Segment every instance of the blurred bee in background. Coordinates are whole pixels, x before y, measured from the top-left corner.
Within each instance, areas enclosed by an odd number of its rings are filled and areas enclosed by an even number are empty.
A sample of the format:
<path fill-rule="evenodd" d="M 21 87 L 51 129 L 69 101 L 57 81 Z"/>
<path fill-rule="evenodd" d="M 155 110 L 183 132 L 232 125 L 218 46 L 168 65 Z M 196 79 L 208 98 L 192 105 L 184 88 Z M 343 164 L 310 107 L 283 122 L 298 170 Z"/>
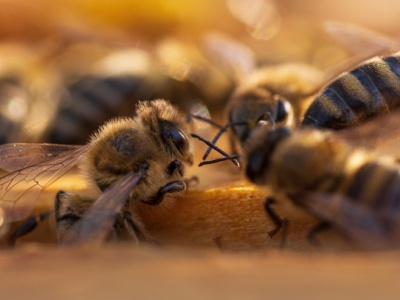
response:
<path fill-rule="evenodd" d="M 268 185 L 276 194 L 283 194 L 297 204 L 313 212 L 323 220 L 332 222 L 343 231 L 357 240 L 365 239 L 368 235 L 368 218 L 363 211 L 367 210 L 374 223 L 375 228 L 370 228 L 372 235 L 378 230 L 384 237 L 383 244 L 394 243 L 393 232 L 398 231 L 396 212 L 387 215 L 380 219 L 380 214 L 385 212 L 391 204 L 395 205 L 399 180 L 398 171 L 394 165 L 396 159 L 391 159 L 389 164 L 383 163 L 375 156 L 367 151 L 351 147 L 330 134 L 309 129 L 290 132 L 290 126 L 273 117 L 277 114 L 268 113 L 266 118 L 253 119 L 253 130 L 243 140 L 247 163 L 246 174 L 250 180 L 260 185 Z M 381 59 L 376 58 L 337 79 L 337 70 L 351 66 L 388 48 L 386 41 L 378 41 L 376 45 L 323 77 L 306 95 L 311 96 L 322 87 L 324 82 L 334 81 L 315 98 L 305 115 L 302 125 L 315 121 L 314 126 L 340 128 L 341 124 L 336 117 L 349 112 L 348 105 L 358 110 L 343 128 L 388 109 L 396 107 L 398 94 L 396 83 L 398 74 L 397 70 L 398 54 Z M 347 220 L 336 223 L 333 209 L 320 213 L 317 205 L 331 208 L 329 201 L 317 200 L 322 199 L 334 198 L 346 203 L 335 212 L 347 214 Z M 270 236 L 275 235 L 286 222 L 273 211 L 270 205 L 275 202 L 273 198 L 268 198 L 265 205 L 266 211 L 277 226 L 269 232 Z M 351 225 L 349 206 L 356 206 L 354 214 L 360 211 L 357 219 L 364 227 L 346 231 L 346 225 Z M 307 197 L 312 194 L 316 208 L 308 208 Z M 242 121 L 244 126 L 252 118 L 248 117 Z M 373 137 L 382 139 L 382 132 Z M 392 99 L 392 103 L 386 104 L 384 100 Z M 245 108 L 239 110 L 244 116 Z M 392 229 L 384 227 L 389 223 Z M 375 243 L 383 237 L 370 242 Z M 259 113 L 260 108 L 254 110 Z M 277 126 L 272 130 L 270 126 Z M 349 30 L 352 35 L 356 33 Z M 230 121 L 227 126 L 232 126 Z"/>
<path fill-rule="evenodd" d="M 137 214 L 138 205 L 157 205 L 185 191 L 186 185 L 184 178 L 185 168 L 193 164 L 193 155 L 188 123 L 181 112 L 165 100 L 139 101 L 133 118 L 121 118 L 110 121 L 101 127 L 86 146 L 81 146 L 46 144 L 8 144 L 0 146 L 0 168 L 8 172 L 0 177 L 0 206 L 4 215 L 3 222 L 5 224 L 26 218 L 30 213 L 41 191 L 73 167 L 78 164 L 83 174 L 98 192 L 103 192 L 97 199 L 68 192 L 58 191 L 55 201 L 55 210 L 58 238 L 60 242 L 70 243 L 101 242 L 106 238 L 134 240 L 138 242 L 152 242 L 152 239 L 146 231 Z M 18 235 L 12 234 L 13 240 L 31 230 L 33 225 L 29 221 L 26 228 L 18 229 Z"/>
<path fill-rule="evenodd" d="M 2 143 L 16 141 L 61 143 L 68 144 L 81 144 L 86 142 L 91 132 L 108 119 L 118 116 L 128 116 L 130 110 L 137 101 L 144 99 L 171 99 L 186 112 L 209 114 L 208 109 L 219 109 L 225 102 L 232 85 L 225 75 L 203 57 L 193 41 L 184 41 L 170 37 L 157 40 L 150 43 L 138 37 L 127 36 L 122 32 L 104 29 L 101 33 L 84 25 L 72 26 L 68 24 L 52 34 L 33 44 L 23 44 L 16 46 L 2 45 L 0 50 L 5 58 L 3 63 L 0 62 L 0 78 L 5 77 L 0 94 L 4 100 L 0 107 L 4 131 Z"/>
<path fill-rule="evenodd" d="M 397 106 L 399 91 L 396 85 L 398 81 L 397 68 L 397 54 L 383 58 L 375 58 L 338 78 L 339 74 L 352 68 L 368 58 L 394 47 L 395 43 L 387 39 L 379 39 L 360 53 L 331 69 L 323 75 L 313 67 L 305 64 L 295 63 L 281 64 L 261 68 L 251 73 L 247 70 L 254 68 L 255 63 L 250 63 L 252 57 L 234 43 L 222 38 L 208 37 L 207 45 L 216 56 L 224 57 L 223 62 L 235 70 L 240 69 L 242 74 L 250 73 L 236 88 L 232 94 L 226 109 L 226 114 L 229 119 L 227 125 L 222 128 L 213 140 L 214 144 L 227 129 L 231 128 L 230 140 L 234 150 L 237 154 L 237 143 L 242 148 L 258 123 L 267 122 L 292 128 L 301 122 L 301 126 L 312 125 L 318 128 L 343 128 L 351 125 Z M 358 31 L 349 26 L 331 23 L 326 29 L 339 36 L 363 37 L 364 45 L 367 39 L 373 39 L 373 35 Z M 211 149 L 208 149 L 202 159 L 207 159 Z M 323 89 L 328 82 L 333 82 Z M 239 59 L 243 61 L 234 65 Z M 207 164 L 206 160 L 202 164 Z"/>
<path fill-rule="evenodd" d="M 378 56 L 370 59 L 336 78 L 317 95 L 308 108 L 304 115 L 302 126 L 312 126 L 316 128 L 342 129 L 372 118 L 381 113 L 387 113 L 400 105 L 400 53 L 396 53 L 386 56 Z M 356 48 L 360 51 L 381 52 L 387 52 L 393 49 L 400 50 L 400 44 L 390 39 L 368 30 L 349 24 L 331 22 L 326 24 L 327 31 L 348 47 Z"/>
<path fill-rule="evenodd" d="M 226 130 L 231 129 L 230 141 L 233 152 L 238 153 L 248 139 L 259 122 L 272 122 L 293 128 L 300 119 L 305 105 L 320 82 L 322 73 L 313 66 L 301 63 L 287 63 L 265 66 L 257 68 L 254 55 L 250 49 L 225 36 L 210 33 L 205 39 L 205 44 L 212 56 L 228 69 L 227 73 L 237 74 L 236 87 L 230 97 L 225 109 L 225 114 L 228 118 L 227 124 L 222 127 L 212 142 L 216 143 L 220 137 Z M 211 150 L 209 148 L 202 160 L 206 160 Z"/>
<path fill-rule="evenodd" d="M 92 61 L 88 68 L 83 72 L 78 69 L 65 76 L 66 88 L 62 94 L 52 125 L 48 127 L 43 139 L 53 143 L 62 143 L 75 144 L 85 142 L 92 131 L 109 118 L 119 116 L 126 116 L 130 108 L 138 101 L 142 99 L 170 99 L 187 113 L 201 106 L 214 108 L 219 106 L 230 90 L 230 83 L 224 78 L 223 74 L 204 59 L 194 45 L 170 38 L 159 41 L 155 46 L 148 46 L 146 50 L 139 47 L 129 46 L 115 47 L 96 61 Z M 72 54 L 85 56 L 86 49 L 81 50 L 81 54 L 72 51 Z M 68 60 L 72 59 L 65 53 L 63 59 Z M 66 65 L 62 61 L 60 65 Z"/>
<path fill-rule="evenodd" d="M 289 62 L 258 66 L 254 53 L 248 47 L 220 34 L 207 34 L 204 39 L 205 51 L 227 74 L 234 74 L 233 79 L 236 86 L 230 97 L 225 109 L 225 113 L 227 124 L 221 128 L 212 142 L 216 143 L 222 134 L 229 129 L 230 131 L 229 139 L 233 153 L 239 153 L 254 129 L 261 122 L 271 122 L 292 128 L 302 121 L 306 106 L 308 107 L 318 91 L 340 72 L 347 69 L 350 65 L 354 65 L 354 61 L 350 60 L 324 73 L 313 65 L 299 62 Z M 279 32 L 281 21 L 280 15 L 272 1 L 260 0 L 254 0 L 244 6 L 241 1 L 227 0 L 228 7 L 233 15 L 246 25 L 247 29 L 254 38 L 267 40 Z M 211 149 L 209 147 L 202 159 L 207 159 Z M 357 56 L 356 61 L 364 60 L 365 54 L 361 58 Z M 206 165 L 207 161 L 201 162 Z"/>
<path fill-rule="evenodd" d="M 379 149 L 379 145 L 397 138 L 398 148 L 399 112 L 397 111 L 388 116 L 369 122 L 365 127 L 348 129 L 340 134 L 309 128 L 303 128 L 292 131 L 286 127 L 265 125 L 257 128 L 245 147 L 246 163 L 246 174 L 249 180 L 259 185 L 271 188 L 274 196 L 283 196 L 320 219 L 322 223 L 309 233 L 311 238 L 319 230 L 332 226 L 348 237 L 366 247 L 381 248 L 399 246 L 400 222 L 400 175 L 396 157 L 378 156 L 378 153 L 359 146 L 372 147 Z M 266 209 L 277 226 L 270 234 L 274 236 L 285 222 L 269 206 L 275 201 L 271 196 L 266 203 Z"/>

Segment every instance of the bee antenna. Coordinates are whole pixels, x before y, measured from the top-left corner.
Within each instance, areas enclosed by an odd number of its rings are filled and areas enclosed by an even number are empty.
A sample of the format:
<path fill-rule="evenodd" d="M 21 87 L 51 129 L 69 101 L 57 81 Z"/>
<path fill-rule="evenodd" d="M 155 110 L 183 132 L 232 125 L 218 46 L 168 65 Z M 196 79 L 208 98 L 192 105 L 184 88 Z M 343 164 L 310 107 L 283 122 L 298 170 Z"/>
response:
<path fill-rule="evenodd" d="M 216 143 L 223 134 L 224 133 L 231 127 L 236 126 L 247 126 L 248 124 L 248 122 L 231 122 L 220 128 L 220 131 L 219 131 L 211 142 L 211 143 L 214 147 Z M 208 156 L 213 148 L 210 145 L 209 147 L 205 153 L 202 158 L 203 160 L 207 159 Z"/>
<path fill-rule="evenodd" d="M 235 165 L 239 167 L 240 165 L 235 156 L 231 156 L 221 149 L 205 139 L 198 135 L 193 133 L 191 133 L 191 136 L 198 139 L 203 142 L 210 147 L 221 154 L 227 159 L 224 160 L 231 160 Z"/>
<path fill-rule="evenodd" d="M 220 158 L 212 160 L 206 161 L 202 161 L 198 166 L 200 167 L 204 165 L 212 164 L 228 160 L 233 158 L 235 159 L 240 157 L 240 155 L 232 155 L 234 156 Z"/>
<path fill-rule="evenodd" d="M 191 113 L 187 116 L 186 121 L 188 124 L 192 119 L 196 119 L 202 121 L 215 127 L 222 130 L 223 126 L 208 118 L 204 117 L 203 116 L 192 113 Z"/>

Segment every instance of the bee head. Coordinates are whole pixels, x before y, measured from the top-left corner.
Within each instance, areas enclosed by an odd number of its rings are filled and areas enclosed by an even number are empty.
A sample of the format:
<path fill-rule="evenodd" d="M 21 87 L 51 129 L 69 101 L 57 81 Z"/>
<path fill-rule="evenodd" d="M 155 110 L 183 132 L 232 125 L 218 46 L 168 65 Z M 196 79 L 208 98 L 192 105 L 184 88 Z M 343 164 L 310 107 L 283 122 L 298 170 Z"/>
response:
<path fill-rule="evenodd" d="M 293 116 L 292 108 L 290 104 L 283 96 L 277 95 L 273 95 L 262 88 L 256 90 L 248 91 L 233 102 L 234 104 L 229 111 L 230 123 L 239 124 L 232 127 L 234 133 L 239 139 L 243 145 L 251 135 L 254 129 L 261 123 L 284 125 L 291 125 Z"/>
<path fill-rule="evenodd" d="M 184 171 L 184 165 L 191 164 L 193 160 L 188 137 L 189 129 L 184 117 L 172 106 L 164 100 L 157 100 L 153 101 L 146 101 L 139 103 L 136 117 L 116 119 L 104 124 L 91 139 L 90 150 L 81 165 L 82 171 L 87 174 L 89 178 L 93 178 L 102 191 L 120 178 L 131 172 L 135 172 L 142 163 L 148 163 L 152 165 L 150 172 L 159 173 L 162 179 L 169 177 L 176 173 L 183 175 Z M 173 172 L 176 168 L 179 172 Z"/>
<path fill-rule="evenodd" d="M 141 102 L 138 107 L 137 114 L 141 119 L 143 124 L 149 131 L 155 142 L 172 157 L 182 160 L 187 164 L 191 165 L 193 162 L 192 148 L 189 137 L 190 133 L 189 126 L 182 112 L 165 100 L 155 100 L 151 101 Z"/>

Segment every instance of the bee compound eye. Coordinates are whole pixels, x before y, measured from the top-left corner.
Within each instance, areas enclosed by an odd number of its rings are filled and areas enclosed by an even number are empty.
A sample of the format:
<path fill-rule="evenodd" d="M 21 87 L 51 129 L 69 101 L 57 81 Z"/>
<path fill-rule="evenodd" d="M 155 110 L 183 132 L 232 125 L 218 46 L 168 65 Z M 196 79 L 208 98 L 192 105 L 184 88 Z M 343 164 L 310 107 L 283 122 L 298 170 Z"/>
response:
<path fill-rule="evenodd" d="M 187 142 L 187 140 L 185 136 L 181 131 L 173 129 L 174 130 L 170 130 L 168 134 L 168 138 L 174 145 L 177 149 L 178 151 L 182 153 L 186 146 Z"/>
<path fill-rule="evenodd" d="M 280 122 L 285 121 L 290 113 L 292 108 L 288 100 L 287 101 L 284 97 L 276 95 L 274 98 L 276 102 L 276 107 L 275 120 L 277 123 Z"/>
<path fill-rule="evenodd" d="M 170 145 L 171 144 L 181 153 L 183 154 L 184 152 L 188 147 L 188 142 L 187 138 L 177 125 L 169 121 L 165 120 L 161 120 L 160 122 L 162 135 L 162 140 L 163 138 L 164 142 Z"/>

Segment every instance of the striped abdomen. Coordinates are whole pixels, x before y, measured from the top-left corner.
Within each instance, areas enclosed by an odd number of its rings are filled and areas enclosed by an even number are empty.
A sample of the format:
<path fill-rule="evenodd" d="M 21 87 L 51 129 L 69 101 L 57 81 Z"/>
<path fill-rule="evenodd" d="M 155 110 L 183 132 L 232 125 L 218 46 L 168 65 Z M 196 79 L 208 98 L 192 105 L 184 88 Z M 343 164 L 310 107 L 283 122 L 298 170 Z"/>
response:
<path fill-rule="evenodd" d="M 107 120 L 116 116 L 127 115 L 131 114 L 135 102 L 142 99 L 153 99 L 156 87 L 151 87 L 141 76 L 129 75 L 124 76 L 103 77 L 96 77 L 88 76 L 81 79 L 69 87 L 68 94 L 63 97 L 57 112 L 54 123 L 48 132 L 49 137 L 48 141 L 52 143 L 71 144 L 81 144 L 86 143 L 91 133 Z"/>
<path fill-rule="evenodd" d="M 349 198 L 363 206 L 371 208 L 371 210 L 384 217 L 391 222 L 399 219 L 400 213 L 400 174 L 397 169 L 392 169 L 376 163 L 367 163 L 357 171 L 346 194 Z"/>
<path fill-rule="evenodd" d="M 314 100 L 305 113 L 302 125 L 310 125 L 317 128 L 324 128 L 341 129 L 349 126 L 395 107 L 400 106 L 400 52 L 396 54 L 382 58 L 377 57 L 360 66 L 349 72 L 345 73 L 326 87 Z"/>

